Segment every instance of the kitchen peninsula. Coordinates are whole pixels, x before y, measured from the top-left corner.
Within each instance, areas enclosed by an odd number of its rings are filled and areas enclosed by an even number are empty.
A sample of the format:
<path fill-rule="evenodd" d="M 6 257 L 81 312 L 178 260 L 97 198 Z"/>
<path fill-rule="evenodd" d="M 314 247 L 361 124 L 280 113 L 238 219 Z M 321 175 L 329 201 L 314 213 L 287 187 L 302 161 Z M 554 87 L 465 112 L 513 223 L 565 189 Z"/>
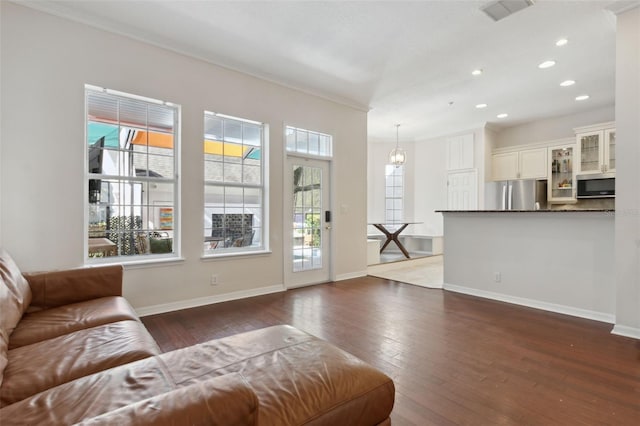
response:
<path fill-rule="evenodd" d="M 444 289 L 611 323 L 615 321 L 614 210 L 467 210 L 446 210 L 441 212 L 444 218 Z"/>

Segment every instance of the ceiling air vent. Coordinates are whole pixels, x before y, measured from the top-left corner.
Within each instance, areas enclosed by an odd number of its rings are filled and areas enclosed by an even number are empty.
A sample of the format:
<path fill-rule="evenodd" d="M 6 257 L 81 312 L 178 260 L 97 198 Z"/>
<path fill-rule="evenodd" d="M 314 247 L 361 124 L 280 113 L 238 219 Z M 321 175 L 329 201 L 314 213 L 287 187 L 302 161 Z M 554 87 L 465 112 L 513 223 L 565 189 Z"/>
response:
<path fill-rule="evenodd" d="M 490 3 L 480 9 L 496 22 L 514 13 L 533 5 L 533 0 L 500 0 Z"/>

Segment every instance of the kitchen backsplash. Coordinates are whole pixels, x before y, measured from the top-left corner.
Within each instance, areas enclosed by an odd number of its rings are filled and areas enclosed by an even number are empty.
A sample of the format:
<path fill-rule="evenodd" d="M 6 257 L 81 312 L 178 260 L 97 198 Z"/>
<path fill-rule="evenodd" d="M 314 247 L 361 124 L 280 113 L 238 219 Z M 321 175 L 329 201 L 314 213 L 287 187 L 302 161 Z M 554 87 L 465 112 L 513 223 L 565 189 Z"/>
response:
<path fill-rule="evenodd" d="M 550 210 L 585 210 L 596 209 L 615 210 L 615 198 L 599 198 L 597 199 L 579 199 L 577 203 L 571 204 L 550 204 L 546 207 Z"/>

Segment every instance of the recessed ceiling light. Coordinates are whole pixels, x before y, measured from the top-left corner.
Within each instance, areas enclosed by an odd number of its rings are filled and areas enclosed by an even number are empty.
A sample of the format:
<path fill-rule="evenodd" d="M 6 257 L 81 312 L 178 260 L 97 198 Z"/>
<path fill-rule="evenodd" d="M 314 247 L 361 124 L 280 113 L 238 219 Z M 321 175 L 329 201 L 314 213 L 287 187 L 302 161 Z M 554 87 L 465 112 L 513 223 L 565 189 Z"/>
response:
<path fill-rule="evenodd" d="M 479 109 L 486 108 L 488 105 L 485 103 L 480 103 L 482 104 L 477 104 L 475 107 Z"/>
<path fill-rule="evenodd" d="M 552 60 L 548 60 L 539 64 L 538 66 L 540 69 L 544 69 L 549 68 L 555 65 L 556 63 L 556 62 Z"/>
<path fill-rule="evenodd" d="M 583 95 L 580 95 L 575 98 L 576 101 L 581 101 L 589 99 L 589 95 L 585 95 L 587 94 Z"/>
<path fill-rule="evenodd" d="M 482 74 L 483 72 L 483 70 L 481 69 L 476 69 L 474 70 L 473 70 L 471 74 L 475 76 L 478 76 Z"/>
<path fill-rule="evenodd" d="M 575 84 L 575 81 L 573 80 L 566 80 L 562 82 L 561 81 L 560 86 L 565 87 L 571 86 Z"/>
<path fill-rule="evenodd" d="M 563 46 L 567 44 L 568 42 L 569 41 L 565 38 L 562 38 L 556 41 L 556 46 Z"/>
<path fill-rule="evenodd" d="M 504 118 L 508 117 L 508 114 L 506 113 L 500 113 L 502 114 L 498 114 L 497 117 L 498 118 Z"/>

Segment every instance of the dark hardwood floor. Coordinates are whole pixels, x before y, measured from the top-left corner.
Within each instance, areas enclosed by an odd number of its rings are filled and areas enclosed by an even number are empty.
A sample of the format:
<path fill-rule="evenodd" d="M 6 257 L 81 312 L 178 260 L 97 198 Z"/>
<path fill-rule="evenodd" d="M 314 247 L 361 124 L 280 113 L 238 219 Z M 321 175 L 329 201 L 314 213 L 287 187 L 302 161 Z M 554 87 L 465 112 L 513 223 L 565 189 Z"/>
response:
<path fill-rule="evenodd" d="M 396 386 L 396 400 L 391 423 L 397 425 L 640 425 L 640 341 L 610 334 L 611 325 L 438 290 L 433 290 L 372 277 L 366 277 L 147 317 L 143 321 L 164 352 L 205 341 L 276 324 L 290 324 L 328 341 L 370 363 L 392 377 Z"/>

